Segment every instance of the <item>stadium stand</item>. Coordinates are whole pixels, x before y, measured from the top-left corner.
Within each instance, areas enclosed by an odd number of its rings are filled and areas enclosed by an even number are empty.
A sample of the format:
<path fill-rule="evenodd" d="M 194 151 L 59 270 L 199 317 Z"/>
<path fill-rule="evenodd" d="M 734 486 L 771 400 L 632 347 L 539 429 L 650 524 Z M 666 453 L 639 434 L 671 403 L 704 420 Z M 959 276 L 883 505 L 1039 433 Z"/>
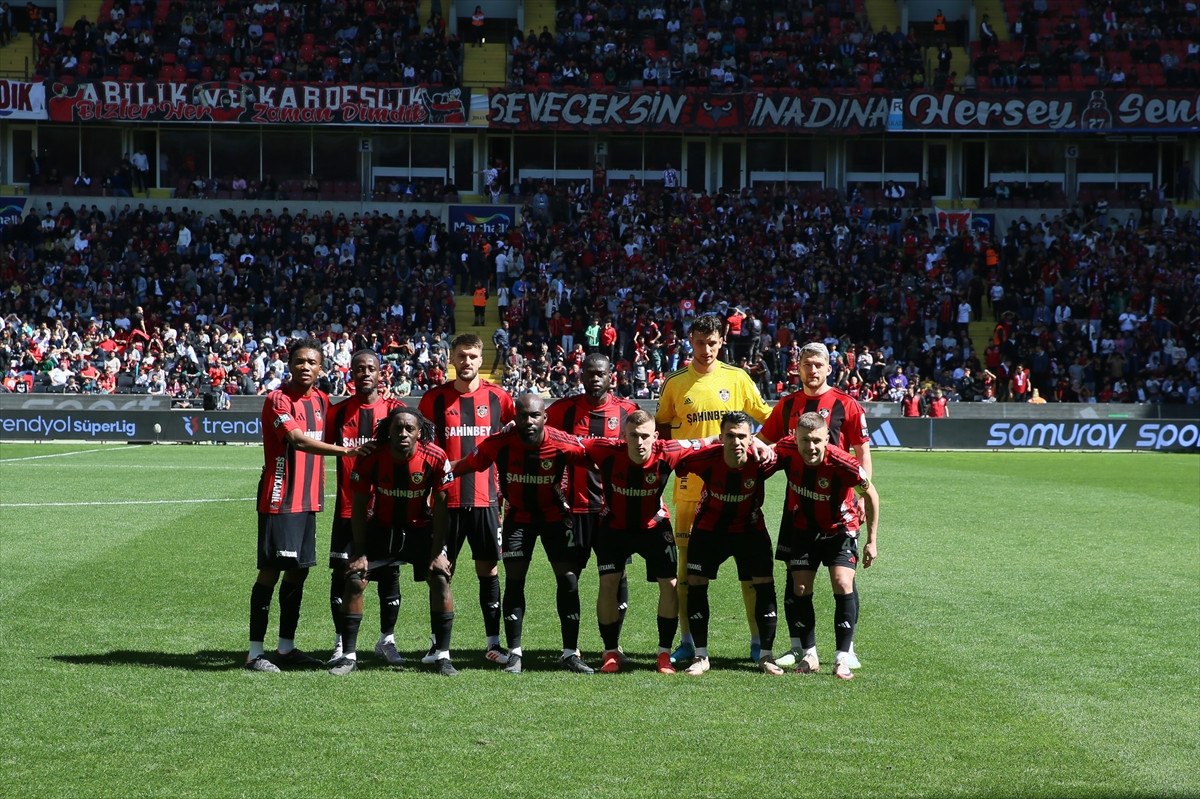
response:
<path fill-rule="evenodd" d="M 458 86 L 462 70 L 462 48 L 456 36 L 447 36 L 445 23 L 437 13 L 422 21 L 415 2 L 389 3 L 367 0 L 339 3 L 280 3 L 276 0 L 217 2 L 170 0 L 144 3 L 127 0 L 104 0 L 94 21 L 81 17 L 56 31 L 46 26 L 38 36 L 37 75 L 66 82 L 100 78 L 253 82 L 387 83 L 403 85 Z"/>
<path fill-rule="evenodd" d="M 381 353 L 394 391 L 419 393 L 443 377 L 455 313 L 474 280 L 494 280 L 497 254 L 509 260 L 505 285 L 512 347 L 504 358 L 506 386 L 558 396 L 579 390 L 579 363 L 585 351 L 604 350 L 617 362 L 618 391 L 627 396 L 653 397 L 664 374 L 687 362 L 686 323 L 695 313 L 716 312 L 731 319 L 728 359 L 750 370 L 768 397 L 796 388 L 796 348 L 806 340 L 823 340 L 834 353 L 835 380 L 865 401 L 896 401 L 909 382 L 963 401 L 1010 398 L 1011 375 L 1021 368 L 1049 401 L 1199 402 L 1200 308 L 1200 226 L 1193 211 L 1180 215 L 1172 208 L 1119 212 L 1081 205 L 1060 216 L 1024 217 L 999 234 L 941 231 L 916 207 L 899 224 L 858 197 L 847 203 L 823 190 L 766 187 L 716 195 L 625 187 L 598 194 L 549 185 L 536 187 L 553 196 L 545 214 L 527 206 L 523 223 L 499 239 L 472 238 L 455 247 L 433 215 L 254 213 L 206 215 L 178 207 L 73 205 L 36 209 L 0 250 L 0 350 L 6 391 L 145 392 L 196 400 L 204 394 L 261 394 L 282 378 L 282 349 L 288 338 L 308 332 L 325 341 L 333 391 L 343 392 L 350 351 L 368 345 Z M 981 326 L 992 329 L 980 352 L 971 335 Z M 600 330 L 610 321 L 616 334 L 611 344 Z M 500 317 L 489 315 L 485 341 Z"/>

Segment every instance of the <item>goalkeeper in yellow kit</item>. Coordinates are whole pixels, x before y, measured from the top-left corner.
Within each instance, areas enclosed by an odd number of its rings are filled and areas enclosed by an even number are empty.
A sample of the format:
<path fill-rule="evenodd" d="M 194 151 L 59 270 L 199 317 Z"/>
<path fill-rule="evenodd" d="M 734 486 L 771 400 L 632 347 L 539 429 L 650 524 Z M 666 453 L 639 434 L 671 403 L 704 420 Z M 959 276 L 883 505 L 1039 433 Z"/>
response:
<path fill-rule="evenodd" d="M 729 411 L 743 411 L 760 423 L 765 421 L 771 411 L 746 371 L 720 361 L 717 357 L 725 343 L 724 321 L 714 314 L 696 317 L 690 329 L 688 338 L 692 349 L 692 361 L 689 366 L 671 373 L 664 382 L 655 418 L 661 438 L 698 439 L 719 435 L 721 418 Z M 682 643 L 672 656 L 672 662 L 690 662 L 695 653 L 688 622 L 687 599 L 687 553 L 689 537 L 703 487 L 702 482 L 693 475 L 675 479 L 673 530 L 678 551 L 678 578 L 679 614 Z M 757 663 L 760 646 L 754 614 L 755 591 L 750 581 L 742 581 L 742 592 L 751 633 L 750 657 Z"/>

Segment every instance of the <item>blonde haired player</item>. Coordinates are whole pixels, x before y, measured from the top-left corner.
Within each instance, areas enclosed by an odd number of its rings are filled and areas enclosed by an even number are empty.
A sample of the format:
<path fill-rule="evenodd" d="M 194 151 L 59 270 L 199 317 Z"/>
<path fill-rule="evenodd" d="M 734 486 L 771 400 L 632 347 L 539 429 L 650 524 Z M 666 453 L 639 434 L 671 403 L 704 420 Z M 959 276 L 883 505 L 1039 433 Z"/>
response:
<path fill-rule="evenodd" d="M 692 349 L 692 360 L 689 366 L 671 373 L 664 382 L 655 417 L 661 439 L 703 439 L 720 435 L 721 418 L 730 411 L 743 411 L 761 424 L 767 419 L 771 409 L 764 401 L 750 376 L 743 370 L 720 361 L 718 356 L 725 342 L 724 334 L 725 322 L 715 314 L 696 317 L 687 335 Z M 690 535 L 704 484 L 693 475 L 676 478 L 674 490 L 674 532 L 678 553 L 678 579 L 679 613 L 682 642 L 672 656 L 672 662 L 690 663 L 694 656 L 694 646 L 688 622 L 687 597 L 687 550 Z M 755 592 L 752 582 L 744 581 L 741 588 L 751 635 L 750 657 L 757 663 L 761 649 L 754 612 Z"/>

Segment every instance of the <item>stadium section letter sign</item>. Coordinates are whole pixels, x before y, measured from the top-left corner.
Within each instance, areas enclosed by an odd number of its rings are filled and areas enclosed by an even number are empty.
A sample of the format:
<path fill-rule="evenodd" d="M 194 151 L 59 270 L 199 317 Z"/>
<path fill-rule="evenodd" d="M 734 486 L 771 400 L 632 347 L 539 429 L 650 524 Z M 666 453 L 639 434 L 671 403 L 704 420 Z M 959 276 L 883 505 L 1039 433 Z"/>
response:
<path fill-rule="evenodd" d="M 47 119 L 44 84 L 40 82 L 34 83 L 0 79 L 0 119 L 20 119 L 43 120 Z"/>
<path fill-rule="evenodd" d="M 752 93 L 713 93 L 703 90 L 622 92 L 611 89 L 568 88 L 559 90 L 492 90 L 490 98 L 489 128 L 538 131 L 550 129 L 573 130 L 583 127 L 595 131 L 626 132 L 759 133 L 778 132 L 880 132 L 886 129 L 891 97 L 887 93 L 857 92 L 826 94 L 788 90 Z"/>
<path fill-rule="evenodd" d="M 269 124 L 330 124 L 436 126 L 466 126 L 469 89 L 432 90 L 425 86 L 238 83 L 234 82 L 149 82 L 106 80 L 75 84 L 49 83 L 48 116 L 54 122 L 80 122 L 102 120 L 137 122 L 187 122 Z"/>
<path fill-rule="evenodd" d="M 999 93 L 980 92 L 969 95 L 914 92 L 905 100 L 903 130 L 913 132 L 946 132 L 979 131 L 991 133 L 1009 131 L 1061 131 L 1084 132 L 1122 131 L 1188 132 L 1200 130 L 1200 92 L 1155 91 L 1108 91 L 1096 89 L 1089 92 Z"/>

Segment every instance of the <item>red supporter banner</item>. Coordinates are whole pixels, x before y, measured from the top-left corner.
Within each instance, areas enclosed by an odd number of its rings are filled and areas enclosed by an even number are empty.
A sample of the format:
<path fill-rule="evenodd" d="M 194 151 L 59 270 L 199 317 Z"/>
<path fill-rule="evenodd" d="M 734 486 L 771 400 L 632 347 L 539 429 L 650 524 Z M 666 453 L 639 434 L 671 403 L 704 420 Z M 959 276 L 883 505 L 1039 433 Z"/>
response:
<path fill-rule="evenodd" d="M 569 88 L 561 90 L 491 91 L 489 128 L 522 130 L 573 129 L 618 132 L 628 131 L 752 133 L 780 132 L 883 131 L 886 127 L 890 98 L 888 93 L 850 93 L 828 94 L 784 90 L 751 94 L 714 93 L 703 90 L 679 92 L 661 91 L 619 92 L 614 90 Z"/>
<path fill-rule="evenodd" d="M 59 122 L 117 121 L 134 122 L 185 122 L 271 124 L 329 124 L 429 126 L 466 126 L 469 90 L 435 88 L 426 86 L 239 83 L 235 81 L 184 82 L 104 80 L 74 84 L 47 81 L 49 120 Z"/>
<path fill-rule="evenodd" d="M 958 94 L 915 91 L 901 98 L 890 92 L 764 90 L 751 93 L 716 93 L 705 90 L 620 92 L 612 89 L 565 88 L 561 89 L 491 90 L 489 97 L 489 127 L 496 129 L 624 131 L 756 133 L 988 132 L 1021 131 L 1081 132 L 1124 131 L 1182 132 L 1200 130 L 1200 94 L 1165 90 L 1049 92 L 986 91 Z M 892 99 L 902 100 L 889 117 Z"/>

